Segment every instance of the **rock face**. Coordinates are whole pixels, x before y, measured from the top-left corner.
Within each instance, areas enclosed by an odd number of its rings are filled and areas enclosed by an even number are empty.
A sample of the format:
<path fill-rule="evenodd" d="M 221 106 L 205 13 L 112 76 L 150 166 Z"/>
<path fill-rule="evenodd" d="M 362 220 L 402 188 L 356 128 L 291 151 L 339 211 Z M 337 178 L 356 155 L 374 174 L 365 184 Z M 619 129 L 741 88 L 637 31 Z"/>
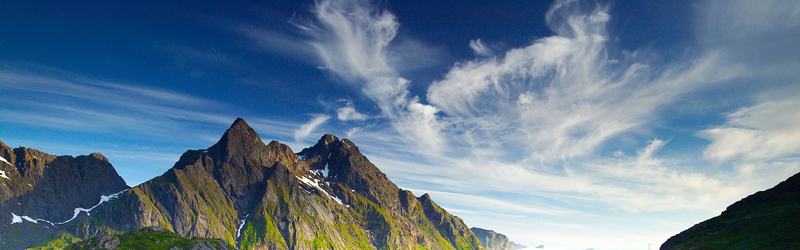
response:
<path fill-rule="evenodd" d="M 55 224 L 69 220 L 74 216 L 76 208 L 90 208 L 101 202 L 101 197 L 129 188 L 103 155 L 95 153 L 87 156 L 54 156 L 32 149 L 21 147 L 12 149 L 0 141 L 0 202 L 0 223 L 3 227 L 0 231 L 0 249 L 11 249 L 38 241 L 55 228 Z"/>
<path fill-rule="evenodd" d="M 427 194 L 417 198 L 409 191 L 400 189 L 368 160 L 351 141 L 330 135 L 323 136 L 317 144 L 295 155 L 289 147 L 276 141 L 264 144 L 254 130 L 242 119 L 237 119 L 216 144 L 205 150 L 190 150 L 183 154 L 178 162 L 164 174 L 124 192 L 118 199 L 98 208 L 88 217 L 81 217 L 70 223 L 68 229 L 61 231 L 62 239 L 67 234 L 80 238 L 93 237 L 111 233 L 138 230 L 144 228 L 158 228 L 189 238 L 218 238 L 231 245 L 244 249 L 483 249 L 479 240 L 458 217 L 452 216 L 432 201 Z"/>
<path fill-rule="evenodd" d="M 770 189 L 753 194 L 731 205 L 720 215 L 700 223 L 670 238 L 659 248 L 663 250 L 672 249 L 800 249 L 800 206 L 800 172 Z"/>
<path fill-rule="evenodd" d="M 491 230 L 474 227 L 470 229 L 478 238 L 486 250 L 511 250 L 527 248 L 525 246 L 519 245 L 511 241 L 504 235 Z"/>

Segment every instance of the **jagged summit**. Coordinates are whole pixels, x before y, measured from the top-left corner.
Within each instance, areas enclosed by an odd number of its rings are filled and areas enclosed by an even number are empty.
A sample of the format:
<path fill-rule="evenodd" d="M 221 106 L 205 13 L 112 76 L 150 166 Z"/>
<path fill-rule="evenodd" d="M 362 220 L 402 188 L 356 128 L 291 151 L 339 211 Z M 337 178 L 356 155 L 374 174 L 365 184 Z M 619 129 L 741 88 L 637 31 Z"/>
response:
<path fill-rule="evenodd" d="M 269 148 L 263 142 L 256 131 L 251 127 L 241 118 L 237 118 L 223 135 L 219 141 L 208 149 L 208 155 L 218 160 L 229 163 L 233 166 L 261 166 L 267 164 L 264 159 L 270 158 Z M 244 172 L 249 173 L 251 169 L 237 169 Z"/>
<path fill-rule="evenodd" d="M 240 118 L 237 118 L 223 135 L 219 141 L 209 149 L 224 148 L 230 148 L 247 149 L 247 147 L 262 145 L 264 144 L 255 130 L 246 123 L 244 119 Z"/>
<path fill-rule="evenodd" d="M 311 147 L 304 149 L 299 153 L 297 154 L 299 158 L 306 159 L 311 159 L 321 155 L 326 157 L 333 149 L 333 147 L 337 146 L 340 142 L 339 138 L 330 134 L 326 134 L 320 138 L 316 144 Z"/>

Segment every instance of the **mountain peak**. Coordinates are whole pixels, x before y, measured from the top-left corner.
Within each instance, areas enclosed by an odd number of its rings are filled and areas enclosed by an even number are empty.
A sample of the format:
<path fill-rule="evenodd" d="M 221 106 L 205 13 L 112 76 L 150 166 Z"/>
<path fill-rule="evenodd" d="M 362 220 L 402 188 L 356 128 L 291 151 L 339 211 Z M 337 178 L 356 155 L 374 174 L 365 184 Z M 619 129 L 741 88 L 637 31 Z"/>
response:
<path fill-rule="evenodd" d="M 255 130 L 250 127 L 242 118 L 237 118 L 232 124 L 228 130 L 224 133 L 222 137 L 212 148 L 220 146 L 223 144 L 231 145 L 232 143 L 239 144 L 242 146 L 251 146 L 250 144 L 254 142 L 260 142 L 263 144 Z"/>
<path fill-rule="evenodd" d="M 245 156 L 244 158 L 259 159 L 262 154 L 266 154 L 266 146 L 260 138 L 257 132 L 252 128 L 241 118 L 237 118 L 217 143 L 208 149 L 209 152 L 216 155 L 222 159 L 226 159 L 229 161 L 240 161 L 243 159 L 233 159 L 236 158 L 241 158 Z"/>
<path fill-rule="evenodd" d="M 311 147 L 304 149 L 299 153 L 297 155 L 303 158 L 307 158 L 308 159 L 313 158 L 319 155 L 327 156 L 340 141 L 337 137 L 331 134 L 326 134 L 320 138 L 316 144 Z"/>
<path fill-rule="evenodd" d="M 318 144 L 327 145 L 333 142 L 338 141 L 339 141 L 339 138 L 331 134 L 324 134 L 317 143 Z"/>
<path fill-rule="evenodd" d="M 252 130 L 252 128 L 247 123 L 244 119 L 239 117 L 234 121 L 228 130 L 229 131 L 233 130 L 235 131 L 239 131 Z"/>

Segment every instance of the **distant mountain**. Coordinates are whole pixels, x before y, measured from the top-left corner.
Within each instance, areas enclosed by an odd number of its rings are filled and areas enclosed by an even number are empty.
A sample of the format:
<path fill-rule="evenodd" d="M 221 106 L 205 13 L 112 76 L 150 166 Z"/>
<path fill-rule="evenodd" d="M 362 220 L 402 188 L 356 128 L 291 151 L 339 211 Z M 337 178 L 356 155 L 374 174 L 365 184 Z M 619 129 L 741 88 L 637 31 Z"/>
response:
<path fill-rule="evenodd" d="M 84 211 L 95 206 L 115 193 L 129 188 L 104 156 L 96 153 L 86 156 L 54 156 L 32 149 L 21 147 L 13 149 L 0 141 L 0 224 L 0 249 L 17 249 L 25 247 L 42 240 L 60 226 L 72 220 Z"/>
<path fill-rule="evenodd" d="M 751 195 L 731 205 L 720 215 L 700 223 L 668 239 L 659 249 L 665 250 L 672 249 L 800 249 L 800 172 L 772 188 Z"/>
<path fill-rule="evenodd" d="M 315 145 L 296 154 L 287 146 L 275 141 L 265 145 L 254 130 L 242 119 L 237 119 L 216 144 L 205 150 L 190 150 L 183 154 L 175 165 L 164 174 L 130 189 L 126 187 L 108 188 L 103 204 L 94 208 L 89 216 L 82 215 L 62 225 L 52 225 L 51 229 L 39 233 L 38 239 L 46 238 L 36 246 L 68 245 L 88 238 L 152 228 L 190 238 L 216 238 L 227 244 L 244 249 L 483 249 L 479 240 L 462 221 L 434 203 L 427 194 L 416 198 L 410 191 L 400 189 L 366 158 L 351 141 L 339 139 L 332 135 L 325 135 Z M 0 244 L 1 249 L 17 249 L 32 245 L 20 234 L 8 234 Z M 30 227 L 30 222 L 13 223 L 12 219 L 3 221 L 3 229 Z M 108 195 L 121 189 L 125 191 L 113 196 Z"/>
<path fill-rule="evenodd" d="M 480 241 L 483 246 L 486 250 L 513 250 L 527 248 L 526 246 L 521 245 L 517 244 L 510 240 L 504 235 L 491 230 L 484 229 L 480 228 L 472 227 L 470 229 Z"/>

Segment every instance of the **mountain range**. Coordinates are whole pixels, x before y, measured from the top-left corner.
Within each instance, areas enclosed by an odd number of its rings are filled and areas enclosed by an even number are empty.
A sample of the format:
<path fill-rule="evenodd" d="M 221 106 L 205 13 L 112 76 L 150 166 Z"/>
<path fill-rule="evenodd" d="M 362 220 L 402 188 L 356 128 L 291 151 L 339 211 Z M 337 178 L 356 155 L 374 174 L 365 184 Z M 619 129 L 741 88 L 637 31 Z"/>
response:
<path fill-rule="evenodd" d="M 32 149 L 22 148 L 12 149 L 0 141 L 0 225 L 0 249 L 22 249 L 29 248 L 50 249 L 101 244 L 132 244 L 136 239 L 173 234 L 171 241 L 181 241 L 184 247 L 228 245 L 240 249 L 483 249 L 481 242 L 463 221 L 439 206 L 427 194 L 417 197 L 411 191 L 400 189 L 366 158 L 351 141 L 326 134 L 314 145 L 295 154 L 289 147 L 276 141 L 264 144 L 258 135 L 243 119 L 238 118 L 217 143 L 207 149 L 186 151 L 174 166 L 161 175 L 134 187 L 128 187 L 104 156 L 95 153 L 88 156 L 53 156 Z M 183 241 L 182 239 L 219 239 L 217 243 Z"/>
<path fill-rule="evenodd" d="M 173 166 L 162 175 L 134 187 L 128 187 L 105 156 L 97 153 L 84 156 L 56 156 L 23 147 L 13 149 L 0 141 L 0 249 L 343 249 L 518 249 L 526 247 L 511 242 L 505 235 L 481 228 L 468 228 L 463 221 L 436 204 L 427 193 L 417 197 L 410 191 L 401 189 L 365 157 L 353 142 L 326 134 L 314 145 L 295 154 L 288 146 L 275 141 L 265 144 L 258 135 L 242 118 L 234 122 L 217 143 L 206 149 L 186 151 Z M 668 239 L 659 249 L 800 249 L 800 188 L 800 173 L 773 187 L 753 194 L 731 205 L 720 215 L 700 223 Z"/>

